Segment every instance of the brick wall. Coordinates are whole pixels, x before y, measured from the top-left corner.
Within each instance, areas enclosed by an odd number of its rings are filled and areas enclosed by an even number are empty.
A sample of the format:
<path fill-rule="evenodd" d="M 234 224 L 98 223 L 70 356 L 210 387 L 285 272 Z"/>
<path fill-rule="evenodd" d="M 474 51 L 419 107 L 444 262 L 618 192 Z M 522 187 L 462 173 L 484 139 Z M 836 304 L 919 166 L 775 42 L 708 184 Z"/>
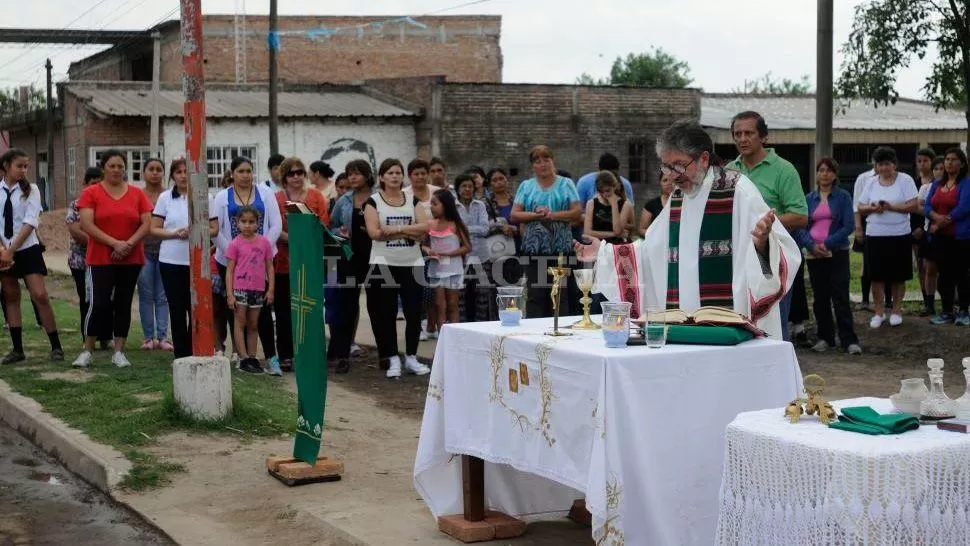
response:
<path fill-rule="evenodd" d="M 347 29 L 328 37 L 310 38 L 305 35 L 282 35 L 279 59 L 281 81 L 347 83 L 376 78 L 394 78 L 421 75 L 446 75 L 449 81 L 466 82 L 501 82 L 502 58 L 500 45 L 501 17 L 495 16 L 417 17 L 426 28 L 400 23 L 386 24 L 379 29 L 369 24 L 388 20 L 392 17 L 335 17 L 285 16 L 278 19 L 281 32 L 317 29 Z M 206 52 L 206 77 L 208 81 L 235 82 L 235 43 L 233 17 L 228 15 L 209 15 L 204 18 L 204 45 Z M 268 81 L 267 16 L 246 17 L 246 63 L 247 83 Z M 109 51 L 72 64 L 69 74 L 72 80 L 110 80 L 125 79 L 118 51 Z M 178 25 L 163 26 L 161 76 L 164 82 L 179 82 L 182 76 Z M 150 44 L 129 45 L 129 55 L 133 58 L 152 51 Z"/>
<path fill-rule="evenodd" d="M 517 169 L 519 181 L 532 175 L 527 153 L 533 146 L 545 143 L 555 152 L 557 167 L 568 171 L 575 177 L 596 169 L 599 155 L 608 151 L 620 158 L 622 175 L 629 175 L 631 141 L 640 141 L 645 144 L 646 182 L 635 187 L 638 203 L 659 192 L 656 176 L 660 164 L 653 151 L 653 144 L 660 131 L 675 121 L 684 118 L 700 118 L 700 92 L 692 89 L 654 89 L 615 87 L 587 87 L 563 85 L 502 85 L 449 83 L 438 86 L 440 98 L 434 114 L 440 117 L 438 133 L 439 151 L 453 175 L 473 164 Z"/>

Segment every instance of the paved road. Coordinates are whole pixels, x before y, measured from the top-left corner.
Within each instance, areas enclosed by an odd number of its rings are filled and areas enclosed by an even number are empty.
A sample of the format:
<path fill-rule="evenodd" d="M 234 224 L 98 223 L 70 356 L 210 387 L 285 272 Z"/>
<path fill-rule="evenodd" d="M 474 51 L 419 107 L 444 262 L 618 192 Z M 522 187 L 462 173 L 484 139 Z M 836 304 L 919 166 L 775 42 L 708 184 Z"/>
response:
<path fill-rule="evenodd" d="M 0 424 L 0 546 L 21 545 L 168 545 L 173 543 L 146 525 L 134 515 L 113 503 L 102 493 L 73 475 L 6 425 Z"/>

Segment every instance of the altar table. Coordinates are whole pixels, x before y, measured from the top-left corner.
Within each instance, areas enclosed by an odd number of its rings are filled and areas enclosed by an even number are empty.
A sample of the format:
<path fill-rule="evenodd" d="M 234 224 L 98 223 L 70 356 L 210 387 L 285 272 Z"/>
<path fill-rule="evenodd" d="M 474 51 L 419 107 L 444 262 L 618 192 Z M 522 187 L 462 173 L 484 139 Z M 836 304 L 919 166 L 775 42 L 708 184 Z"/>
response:
<path fill-rule="evenodd" d="M 784 407 L 741 414 L 728 427 L 717 539 L 718 544 L 743 545 L 774 544 L 821 545 L 825 544 L 940 545 L 970 544 L 970 435 L 940 430 L 933 423 L 898 435 L 873 436 L 828 428 L 810 416 L 793 425 L 783 418 Z M 833 402 L 833 407 L 870 406 L 881 414 L 894 411 L 888 399 L 860 398 Z"/>
<path fill-rule="evenodd" d="M 735 347 L 688 346 L 605 348 L 600 331 L 575 331 L 571 337 L 543 336 L 552 319 L 531 319 L 512 329 L 496 322 L 449 324 L 441 330 L 431 374 L 414 472 L 415 487 L 435 516 L 461 514 L 468 500 L 463 494 L 462 462 L 476 461 L 466 455 L 484 460 L 484 506 L 513 516 L 564 513 L 576 499 L 585 497 L 592 519 L 592 534 L 599 544 L 711 544 L 715 537 L 726 425 L 740 412 L 787 404 L 801 389 L 801 374 L 791 343 L 756 339 Z M 560 319 L 562 324 L 572 324 L 578 317 Z"/>

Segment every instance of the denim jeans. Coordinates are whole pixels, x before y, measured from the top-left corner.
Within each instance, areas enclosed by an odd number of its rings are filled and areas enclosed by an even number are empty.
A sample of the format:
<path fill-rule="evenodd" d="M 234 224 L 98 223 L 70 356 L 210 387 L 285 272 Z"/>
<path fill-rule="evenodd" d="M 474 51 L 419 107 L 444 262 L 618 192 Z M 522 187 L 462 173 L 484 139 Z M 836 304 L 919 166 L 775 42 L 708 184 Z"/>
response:
<path fill-rule="evenodd" d="M 145 263 L 141 270 L 137 284 L 140 320 L 145 341 L 155 339 L 162 340 L 167 338 L 169 315 L 169 309 L 159 269 L 158 257 L 151 257 L 146 254 Z"/>

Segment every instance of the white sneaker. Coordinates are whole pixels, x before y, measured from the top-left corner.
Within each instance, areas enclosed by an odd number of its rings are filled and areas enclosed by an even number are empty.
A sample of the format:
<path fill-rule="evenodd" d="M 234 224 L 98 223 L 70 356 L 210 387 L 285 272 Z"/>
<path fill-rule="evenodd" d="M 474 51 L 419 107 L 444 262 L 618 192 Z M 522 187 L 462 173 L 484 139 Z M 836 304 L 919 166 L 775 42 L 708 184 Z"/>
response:
<path fill-rule="evenodd" d="M 85 368 L 91 365 L 93 361 L 93 356 L 91 352 L 87 350 L 83 350 L 73 362 L 72 365 L 74 367 L 81 368 Z"/>
<path fill-rule="evenodd" d="M 901 315 L 897 314 L 891 314 L 889 319 L 889 323 L 891 327 L 899 326 L 903 323 L 903 319 Z"/>
<path fill-rule="evenodd" d="M 829 347 L 828 343 L 824 340 L 819 340 L 812 348 L 813 351 L 820 353 L 827 351 Z"/>
<path fill-rule="evenodd" d="M 870 321 L 870 329 L 878 329 L 882 325 L 885 320 L 885 315 L 874 315 Z"/>
<path fill-rule="evenodd" d="M 389 368 L 386 373 L 386 377 L 390 379 L 399 378 L 402 376 L 401 363 L 399 356 L 395 355 L 389 359 Z"/>
<path fill-rule="evenodd" d="M 405 368 L 411 373 L 420 376 L 427 375 L 431 371 L 429 367 L 419 362 L 415 355 L 407 355 L 405 359 Z"/>
<path fill-rule="evenodd" d="M 356 357 L 361 356 L 364 352 L 362 348 L 358 345 L 358 344 L 354 343 L 351 345 L 350 354 L 351 356 Z"/>
<path fill-rule="evenodd" d="M 437 340 L 439 336 L 438 331 L 434 331 L 436 332 L 428 332 L 427 334 L 429 339 Z"/>
<path fill-rule="evenodd" d="M 858 344 L 852 344 L 848 346 L 847 351 L 850 355 L 861 355 L 862 353 L 862 349 L 860 345 Z"/>
<path fill-rule="evenodd" d="M 111 361 L 116 367 L 121 368 L 129 367 L 132 365 L 126 357 L 124 353 L 120 352 L 115 352 L 111 360 Z"/>
<path fill-rule="evenodd" d="M 429 336 L 427 332 L 422 329 L 420 333 L 419 334 L 419 341 L 427 341 L 429 340 Z"/>

